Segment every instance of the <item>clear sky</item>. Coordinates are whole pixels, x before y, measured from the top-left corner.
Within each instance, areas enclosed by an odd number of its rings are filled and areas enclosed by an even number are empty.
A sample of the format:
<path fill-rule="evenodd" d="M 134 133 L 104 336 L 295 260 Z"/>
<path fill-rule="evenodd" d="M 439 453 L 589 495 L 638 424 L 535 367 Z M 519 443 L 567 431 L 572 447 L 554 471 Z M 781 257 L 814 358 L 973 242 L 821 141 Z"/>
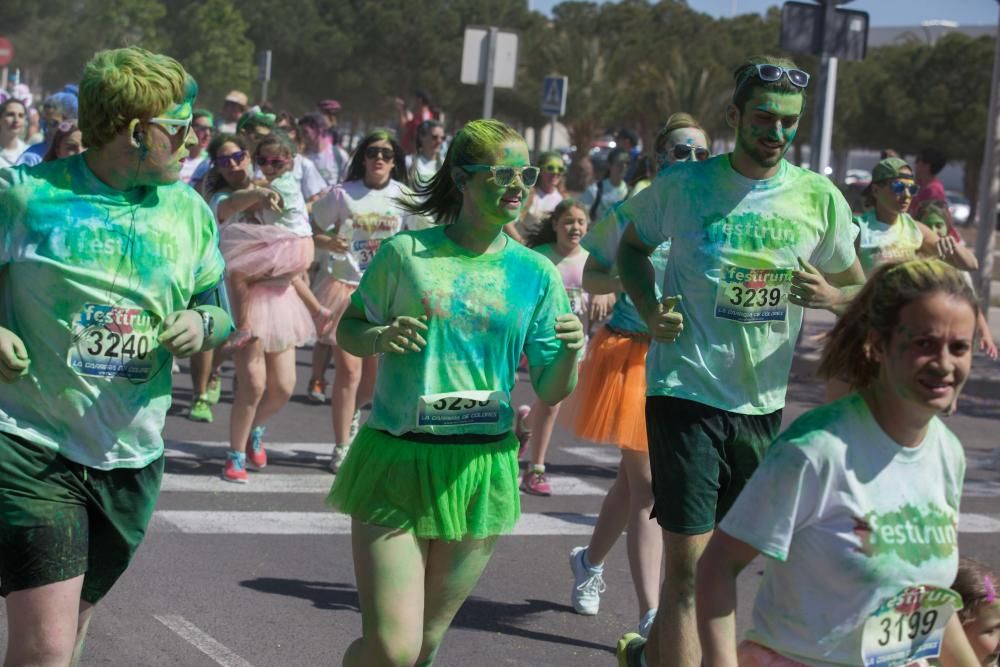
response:
<path fill-rule="evenodd" d="M 886 26 L 917 25 L 926 20 L 948 20 L 957 22 L 962 25 L 996 25 L 1000 9 L 997 0 L 854 0 L 843 8 L 864 11 L 870 13 L 870 26 Z M 783 4 L 778 0 L 688 0 L 689 6 L 698 11 L 717 16 L 729 16 L 742 13 L 761 12 L 772 6 L 779 6 Z M 529 0 L 529 7 L 547 14 L 560 0 Z"/>

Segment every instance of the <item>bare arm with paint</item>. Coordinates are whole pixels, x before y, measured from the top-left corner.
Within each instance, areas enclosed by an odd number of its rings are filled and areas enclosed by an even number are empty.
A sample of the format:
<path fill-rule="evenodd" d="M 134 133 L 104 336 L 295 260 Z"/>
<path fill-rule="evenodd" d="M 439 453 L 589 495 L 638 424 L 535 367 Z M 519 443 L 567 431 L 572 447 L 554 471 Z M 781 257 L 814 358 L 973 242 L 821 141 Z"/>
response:
<path fill-rule="evenodd" d="M 696 580 L 696 606 L 699 635 L 703 654 L 703 666 L 708 667 L 737 667 L 737 647 L 735 621 L 735 613 L 737 602 L 737 576 L 760 552 L 746 543 L 731 536 L 720 530 L 716 530 L 698 564 Z"/>
<path fill-rule="evenodd" d="M 625 290 L 619 277 L 614 271 L 614 266 L 609 267 L 604 265 L 592 254 L 586 259 L 583 275 L 583 288 L 592 295 L 615 294 Z"/>
<path fill-rule="evenodd" d="M 577 379 L 578 355 L 584 344 L 584 336 L 582 324 L 576 316 L 571 314 L 558 315 L 555 324 L 555 337 L 562 343 L 552 363 L 543 367 L 533 367 L 529 368 L 532 385 L 540 400 L 550 405 L 556 405 L 572 392 L 576 385 Z"/>
<path fill-rule="evenodd" d="M 916 222 L 922 236 L 923 242 L 918 252 L 923 256 L 938 258 L 960 270 L 964 271 L 973 272 L 978 270 L 978 261 L 972 252 L 966 247 L 958 243 L 950 236 L 940 236 L 921 222 Z"/>
<path fill-rule="evenodd" d="M 967 638 L 957 614 L 954 614 L 946 626 L 942 644 L 942 649 L 939 660 L 941 667 L 980 667 L 981 664 Z"/>
<path fill-rule="evenodd" d="M 340 347 L 354 356 L 365 357 L 383 353 L 405 354 L 411 352 L 421 352 L 427 344 L 421 333 L 428 330 L 426 315 L 419 318 L 405 316 L 395 317 L 390 325 L 377 325 L 368 321 L 364 313 L 352 302 L 348 306 L 340 320 L 336 334 L 337 340 Z"/>
<path fill-rule="evenodd" d="M 865 280 L 864 274 L 857 257 L 847 270 L 838 273 L 824 274 L 801 257 L 799 261 L 801 270 L 794 272 L 789 301 L 794 304 L 806 308 L 825 309 L 837 314 L 841 314 L 863 285 Z"/>
<path fill-rule="evenodd" d="M 621 282 L 646 324 L 651 337 L 661 342 L 674 342 L 683 330 L 683 315 L 673 311 L 679 299 L 677 296 L 665 297 L 661 303 L 657 298 L 655 287 L 655 270 L 649 258 L 656 248 L 647 244 L 639 237 L 633 223 L 628 223 L 618 250 L 617 263 L 619 270 Z"/>
<path fill-rule="evenodd" d="M 259 206 L 270 209 L 275 212 L 281 212 L 281 197 L 275 192 L 267 188 L 252 185 L 246 188 L 235 191 L 228 197 L 219 203 L 217 211 L 218 219 L 224 221 L 237 213 Z"/>

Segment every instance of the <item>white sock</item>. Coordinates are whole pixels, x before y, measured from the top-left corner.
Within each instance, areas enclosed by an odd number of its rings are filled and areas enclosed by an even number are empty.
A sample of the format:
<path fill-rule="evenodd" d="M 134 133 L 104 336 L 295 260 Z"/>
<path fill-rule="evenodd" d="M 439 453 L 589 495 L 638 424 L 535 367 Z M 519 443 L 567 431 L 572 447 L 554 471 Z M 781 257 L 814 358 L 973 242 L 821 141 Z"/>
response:
<path fill-rule="evenodd" d="M 532 464 L 530 467 L 530 472 L 537 473 L 541 474 L 545 472 L 545 464 Z"/>

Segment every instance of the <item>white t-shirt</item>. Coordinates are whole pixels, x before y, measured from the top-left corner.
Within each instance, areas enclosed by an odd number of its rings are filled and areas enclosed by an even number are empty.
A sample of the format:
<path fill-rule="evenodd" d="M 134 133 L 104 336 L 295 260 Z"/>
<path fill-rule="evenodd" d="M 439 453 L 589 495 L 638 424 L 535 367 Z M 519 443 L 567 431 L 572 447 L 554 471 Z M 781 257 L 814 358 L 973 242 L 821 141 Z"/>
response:
<path fill-rule="evenodd" d="M 325 192 L 329 187 L 326 181 L 322 176 L 314 163 L 306 157 L 297 154 L 294 158 L 292 174 L 300 185 L 301 192 L 306 201 L 314 196 Z"/>
<path fill-rule="evenodd" d="M 597 199 L 599 187 L 600 189 L 600 200 L 594 215 L 591 215 L 592 221 L 597 221 L 604 218 L 613 205 L 620 201 L 625 200 L 628 195 L 628 185 L 624 180 L 617 186 L 612 185 L 607 179 L 602 179 L 587 188 L 578 200 L 587 210 L 589 214 L 593 204 Z"/>
<path fill-rule="evenodd" d="M 528 208 L 520 224 L 523 231 L 532 234 L 536 232 L 544 220 L 564 199 L 563 195 L 557 188 L 547 194 L 536 188 L 533 192 Z"/>
<path fill-rule="evenodd" d="M 885 601 L 907 587 L 923 585 L 949 588 L 958 567 L 957 526 L 965 465 L 964 450 L 955 435 L 937 418 L 931 421 L 925 440 L 916 448 L 901 447 L 884 433 L 859 394 L 854 394 L 806 413 L 779 437 L 718 528 L 769 556 L 755 602 L 749 639 L 806 664 L 824 667 L 861 664 L 862 631 L 867 618 Z"/>
<path fill-rule="evenodd" d="M 269 183 L 267 187 L 275 191 L 282 197 L 283 205 L 281 212 L 276 212 L 265 209 L 258 211 L 256 215 L 263 224 L 272 224 L 281 226 L 287 229 L 297 236 L 311 238 L 313 234 L 304 197 L 292 173 L 287 172 Z"/>
<path fill-rule="evenodd" d="M 553 262 L 560 274 L 569 299 L 571 312 L 578 317 L 583 324 L 585 332 L 589 327 L 589 310 L 590 294 L 583 289 L 583 277 L 584 269 L 589 253 L 586 249 L 580 247 L 577 252 L 569 256 L 564 256 L 557 251 L 555 243 L 550 244 L 543 244 L 533 249 Z"/>
<path fill-rule="evenodd" d="M 313 205 L 312 218 L 318 228 L 336 235 L 346 220 L 350 220 L 352 225 L 349 251 L 342 255 L 328 253 L 325 269 L 332 278 L 352 284 L 357 284 L 383 241 L 401 231 L 421 229 L 427 226 L 423 218 L 405 212 L 397 202 L 412 197 L 412 193 L 404 184 L 392 180 L 382 189 L 370 189 L 360 179 L 340 184 Z"/>
<path fill-rule="evenodd" d="M 828 178 L 782 161 L 777 176 L 764 180 L 747 179 L 732 168 L 727 154 L 701 162 L 679 163 L 658 175 L 651 186 L 621 204 L 617 215 L 634 224 L 640 238 L 652 248 L 672 239 L 664 295 L 683 295 L 676 311 L 683 313 L 685 330 L 674 343 L 652 343 L 647 358 L 647 395 L 676 396 L 740 414 L 768 414 L 783 407 L 794 345 L 803 317 L 802 308 L 788 303 L 788 290 L 800 257 L 827 274 L 846 271 L 855 260 L 854 235 L 849 204 Z"/>
<path fill-rule="evenodd" d="M 0 168 L 14 166 L 21 155 L 27 148 L 27 144 L 20 139 L 16 139 L 16 142 L 13 148 L 7 149 L 0 149 Z"/>
<path fill-rule="evenodd" d="M 347 174 L 349 163 L 349 158 L 346 152 L 338 146 L 328 146 L 322 151 L 315 153 L 303 153 L 304 157 L 312 161 L 322 177 L 330 187 L 341 183 Z"/>
<path fill-rule="evenodd" d="M 191 184 L 198 170 L 209 163 L 207 152 L 204 152 L 195 158 L 188 158 L 183 162 L 179 176 L 179 180 L 184 183 Z M 207 168 L 202 170 L 202 176 L 206 170 L 207 172 Z"/>
<path fill-rule="evenodd" d="M 891 225 L 879 221 L 875 210 L 871 209 L 853 219 L 859 228 L 858 243 L 858 256 L 865 275 L 869 276 L 883 263 L 904 261 L 915 258 L 923 242 L 923 236 L 915 220 L 905 212 L 900 214 L 896 222 Z"/>
<path fill-rule="evenodd" d="M 444 159 L 444 154 L 442 153 L 431 159 L 426 158 L 422 153 L 419 152 L 414 155 L 410 155 L 406 156 L 406 169 L 411 181 L 414 186 L 425 187 L 435 175 L 443 163 Z"/>

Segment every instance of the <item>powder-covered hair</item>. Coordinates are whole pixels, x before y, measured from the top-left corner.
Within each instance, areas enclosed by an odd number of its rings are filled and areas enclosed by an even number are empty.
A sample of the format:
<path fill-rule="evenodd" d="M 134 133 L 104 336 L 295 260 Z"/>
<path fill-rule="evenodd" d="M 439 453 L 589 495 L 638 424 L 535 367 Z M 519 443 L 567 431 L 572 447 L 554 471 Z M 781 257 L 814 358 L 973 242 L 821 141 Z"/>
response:
<path fill-rule="evenodd" d="M 442 224 L 449 224 L 456 220 L 462 208 L 463 196 L 452 176 L 452 171 L 465 165 L 482 164 L 493 164 L 500 149 L 505 143 L 516 142 L 524 143 L 524 139 L 514 129 L 499 121 L 491 119 L 472 120 L 458 131 L 450 145 L 443 164 L 432 179 L 423 187 L 417 187 L 414 202 L 401 202 L 404 208 L 413 213 L 429 217 Z"/>
<path fill-rule="evenodd" d="M 685 112 L 678 112 L 671 115 L 657 133 L 654 143 L 654 155 L 660 154 L 666 150 L 669 134 L 676 130 L 683 129 L 696 129 L 702 132 L 706 139 L 706 146 L 711 147 L 712 143 L 709 135 L 706 129 L 691 115 Z"/>
<path fill-rule="evenodd" d="M 754 95 L 755 90 L 761 88 L 771 91 L 786 93 L 801 94 L 803 98 L 803 112 L 805 108 L 806 90 L 792 84 L 786 75 L 782 75 L 778 81 L 768 82 L 760 80 L 756 67 L 758 65 L 769 64 L 790 69 L 798 69 L 797 65 L 789 58 L 766 55 L 756 55 L 745 60 L 734 72 L 735 85 L 732 99 L 732 103 L 738 108 L 741 113 L 745 113 L 745 105 Z"/>
<path fill-rule="evenodd" d="M 879 364 L 874 358 L 868 342 L 869 331 L 873 331 L 881 343 L 888 344 L 899 321 L 901 310 L 910 303 L 933 293 L 943 293 L 966 302 L 978 318 L 979 305 L 974 292 L 958 270 L 938 259 L 926 259 L 920 258 L 897 263 L 887 263 L 878 268 L 870 277 L 831 331 L 822 355 L 818 371 L 821 377 L 846 381 L 853 389 L 862 389 L 873 383 L 879 375 Z"/>
<path fill-rule="evenodd" d="M 956 578 L 951 588 L 962 597 L 963 608 L 957 613 L 963 624 L 974 619 L 977 614 L 976 610 L 979 605 L 986 604 L 994 604 L 1000 601 L 1000 591 L 1000 580 L 987 566 L 971 558 L 961 557 Z"/>
<path fill-rule="evenodd" d="M 571 209 L 576 208 L 582 211 L 589 221 L 589 215 L 586 208 L 575 199 L 567 198 L 562 200 L 534 231 L 525 235 L 525 245 L 529 248 L 534 248 L 546 244 L 556 243 L 557 237 L 555 226 L 562 216 Z"/>
<path fill-rule="evenodd" d="M 384 141 L 389 143 L 393 151 L 393 166 L 390 178 L 402 183 L 407 183 L 405 154 L 393 133 L 387 130 L 375 130 L 369 134 L 360 142 L 352 156 L 345 181 L 363 181 L 365 176 L 365 153 L 368 147 L 379 141 Z"/>
<path fill-rule="evenodd" d="M 175 59 L 137 47 L 99 51 L 85 66 L 80 84 L 79 107 L 79 123 L 84 144 L 91 148 L 100 148 L 106 145 L 134 119 L 146 121 L 174 105 L 188 101 L 193 102 L 198 90 L 196 82 Z"/>

